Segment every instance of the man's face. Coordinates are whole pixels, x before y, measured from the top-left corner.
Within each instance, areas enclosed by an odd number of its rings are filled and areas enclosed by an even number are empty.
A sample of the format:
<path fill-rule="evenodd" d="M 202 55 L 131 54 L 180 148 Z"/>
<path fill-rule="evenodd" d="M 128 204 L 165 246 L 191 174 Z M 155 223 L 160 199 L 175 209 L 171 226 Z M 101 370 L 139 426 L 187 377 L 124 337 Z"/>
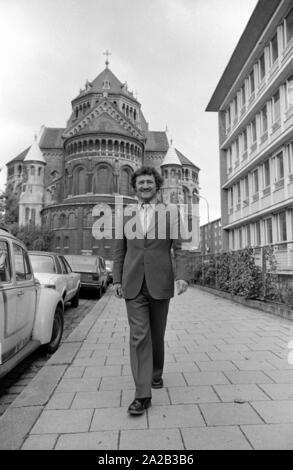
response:
<path fill-rule="evenodd" d="M 153 175 L 141 175 L 136 178 L 136 192 L 138 197 L 141 202 L 148 202 L 152 200 L 156 194 L 157 192 L 156 184 L 155 179 Z"/>

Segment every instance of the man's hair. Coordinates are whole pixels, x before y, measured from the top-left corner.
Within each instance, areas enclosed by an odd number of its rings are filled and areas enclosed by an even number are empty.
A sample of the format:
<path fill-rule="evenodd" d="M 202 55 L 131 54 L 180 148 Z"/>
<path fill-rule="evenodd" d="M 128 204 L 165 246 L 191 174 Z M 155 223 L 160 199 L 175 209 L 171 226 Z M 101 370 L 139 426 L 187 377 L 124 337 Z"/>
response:
<path fill-rule="evenodd" d="M 146 166 L 142 166 L 132 174 L 131 179 L 131 185 L 133 189 L 136 189 L 136 178 L 142 175 L 151 175 L 154 177 L 156 185 L 158 191 L 161 187 L 163 183 L 163 179 L 156 169 L 152 167 Z"/>

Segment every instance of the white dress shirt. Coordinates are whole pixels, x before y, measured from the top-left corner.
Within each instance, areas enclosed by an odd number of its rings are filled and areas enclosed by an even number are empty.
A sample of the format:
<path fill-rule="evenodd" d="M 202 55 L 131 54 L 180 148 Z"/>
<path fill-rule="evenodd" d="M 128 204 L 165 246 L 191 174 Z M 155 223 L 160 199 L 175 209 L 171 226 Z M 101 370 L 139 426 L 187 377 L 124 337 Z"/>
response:
<path fill-rule="evenodd" d="M 155 204 L 153 203 L 147 203 L 141 202 L 143 203 L 139 203 L 139 208 L 138 206 L 140 220 L 144 235 L 146 235 L 147 232 L 151 222 L 153 216 L 155 211 Z"/>

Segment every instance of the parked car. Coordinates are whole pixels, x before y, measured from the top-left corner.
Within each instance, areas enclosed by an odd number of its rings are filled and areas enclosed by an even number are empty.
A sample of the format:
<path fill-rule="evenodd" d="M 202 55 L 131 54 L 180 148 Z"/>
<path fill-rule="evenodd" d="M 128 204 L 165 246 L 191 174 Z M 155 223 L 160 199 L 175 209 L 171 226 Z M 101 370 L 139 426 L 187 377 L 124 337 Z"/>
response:
<path fill-rule="evenodd" d="M 77 308 L 79 303 L 79 293 L 81 284 L 80 281 L 80 275 L 72 271 L 71 267 L 63 255 L 52 252 L 28 251 L 35 275 L 42 285 L 46 286 L 55 287 L 63 299 L 64 303 L 70 301 L 72 307 Z"/>
<path fill-rule="evenodd" d="M 107 287 L 107 273 L 104 259 L 100 256 L 84 255 L 65 255 L 66 259 L 71 266 L 74 272 L 80 273 L 81 279 L 81 287 L 94 288 L 97 293 L 97 298 L 100 298 L 103 292 L 105 292 Z"/>
<path fill-rule="evenodd" d="M 111 260 L 105 260 L 105 263 L 108 276 L 108 284 L 112 283 L 113 281 L 113 261 Z"/>
<path fill-rule="evenodd" d="M 12 369 L 28 355 L 41 346 L 47 353 L 54 353 L 58 348 L 63 334 L 63 301 L 57 290 L 45 286 L 41 287 L 40 283 L 34 276 L 27 250 L 24 244 L 5 230 L 0 229 L 0 378 Z"/>

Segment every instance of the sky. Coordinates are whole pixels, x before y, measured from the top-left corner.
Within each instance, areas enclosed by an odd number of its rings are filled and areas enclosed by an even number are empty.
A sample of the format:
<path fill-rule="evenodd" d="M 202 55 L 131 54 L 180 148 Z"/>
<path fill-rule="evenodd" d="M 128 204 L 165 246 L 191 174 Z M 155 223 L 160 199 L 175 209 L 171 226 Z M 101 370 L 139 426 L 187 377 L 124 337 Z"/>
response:
<path fill-rule="evenodd" d="M 0 127 L 1 131 L 0 148 L 0 189 L 5 189 L 6 169 L 5 164 L 29 146 L 42 125 L 49 127 L 65 127 L 71 112 L 71 100 L 75 98 L 87 80 L 92 81 L 105 67 L 105 50 L 111 51 L 109 67 L 121 82 L 127 81 L 129 89 L 135 92 L 151 130 L 162 131 L 167 127 L 175 146 L 200 168 L 200 224 L 220 217 L 220 197 L 218 131 L 217 113 L 205 112 L 206 107 L 256 5 L 256 0 L 0 0 Z"/>

